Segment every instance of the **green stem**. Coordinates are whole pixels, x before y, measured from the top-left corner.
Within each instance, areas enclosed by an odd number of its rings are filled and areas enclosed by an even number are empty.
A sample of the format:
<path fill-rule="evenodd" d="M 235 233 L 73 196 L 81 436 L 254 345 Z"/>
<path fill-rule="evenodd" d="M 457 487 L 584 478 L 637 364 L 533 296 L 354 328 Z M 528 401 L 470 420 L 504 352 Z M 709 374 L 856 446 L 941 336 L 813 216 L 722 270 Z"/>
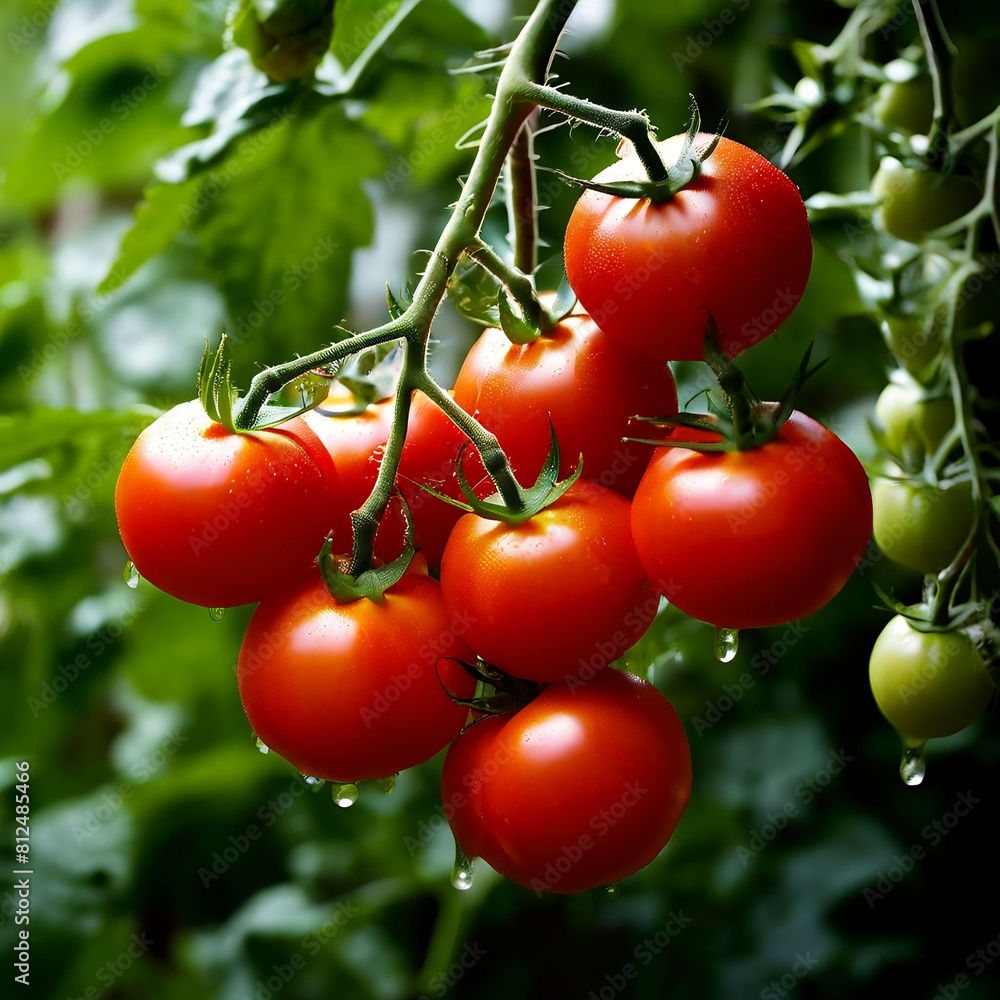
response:
<path fill-rule="evenodd" d="M 926 159 L 929 166 L 940 170 L 949 150 L 949 135 L 954 125 L 954 115 L 950 75 L 953 56 L 936 4 L 936 0 L 930 0 L 931 18 L 927 17 L 924 7 L 927 0 L 913 0 L 913 6 L 917 18 L 931 78 L 934 110 L 928 140 Z"/>
<path fill-rule="evenodd" d="M 523 125 L 508 156 L 507 190 L 510 238 L 513 249 L 514 266 L 524 274 L 533 275 L 537 266 L 537 250 L 538 234 L 536 200 L 537 196 L 534 145 L 535 122 L 538 113 L 536 108 Z"/>
<path fill-rule="evenodd" d="M 648 117 L 640 112 L 627 112 L 609 108 L 575 97 L 553 87 L 526 80 L 521 89 L 521 96 L 538 106 L 567 115 L 602 129 L 609 130 L 626 138 L 631 142 L 651 182 L 662 182 L 668 180 L 668 172 L 655 147 Z"/>
<path fill-rule="evenodd" d="M 467 253 L 471 257 L 499 280 L 509 291 L 517 301 L 527 321 L 538 328 L 542 323 L 542 310 L 537 298 L 533 278 L 516 266 L 510 266 L 484 241 L 479 240 L 476 247 Z"/>

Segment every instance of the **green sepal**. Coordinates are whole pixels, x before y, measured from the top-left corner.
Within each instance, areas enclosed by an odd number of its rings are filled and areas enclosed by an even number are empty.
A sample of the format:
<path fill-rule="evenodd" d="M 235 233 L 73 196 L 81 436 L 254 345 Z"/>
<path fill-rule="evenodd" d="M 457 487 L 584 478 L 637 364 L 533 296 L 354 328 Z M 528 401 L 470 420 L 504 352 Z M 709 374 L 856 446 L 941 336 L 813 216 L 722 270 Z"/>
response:
<path fill-rule="evenodd" d="M 406 526 L 405 537 L 406 546 L 401 554 L 385 565 L 366 570 L 357 576 L 338 570 L 332 558 L 332 538 L 328 536 L 316 561 L 328 590 L 338 603 L 346 604 L 361 599 L 367 599 L 379 604 L 385 593 L 401 579 L 407 570 L 416 552 L 414 541 L 414 529 L 411 515 L 402 495 L 398 494 L 402 507 Z"/>
<path fill-rule="evenodd" d="M 460 698 L 450 691 L 438 675 L 439 682 L 447 695 L 454 703 L 486 715 L 512 714 L 522 708 L 536 697 L 545 686 L 537 682 L 513 677 L 492 666 L 479 657 L 474 664 L 455 657 L 445 658 L 456 662 L 483 687 L 493 689 L 492 694 L 480 694 L 468 699 Z"/>
<path fill-rule="evenodd" d="M 389 315 L 392 320 L 399 319 L 412 304 L 412 288 L 407 285 L 402 294 L 397 297 L 390 286 L 387 282 L 386 287 L 386 302 Z"/>
<path fill-rule="evenodd" d="M 547 319 L 550 326 L 554 326 L 569 315 L 573 310 L 578 300 L 577 294 L 573 289 L 565 275 L 563 275 L 558 288 L 552 305 L 546 312 Z"/>
<path fill-rule="evenodd" d="M 701 117 L 696 103 L 692 100 L 691 115 L 681 150 L 676 160 L 667 170 L 667 177 L 660 181 L 645 180 L 611 182 L 607 183 L 577 178 L 558 169 L 541 167 L 556 175 L 565 183 L 617 197 L 631 199 L 647 199 L 655 204 L 668 201 L 700 175 L 703 164 L 714 152 L 728 123 L 724 118 L 710 143 L 704 150 L 696 150 L 693 144 L 701 126 Z"/>
<path fill-rule="evenodd" d="M 234 421 L 234 407 L 238 400 L 238 391 L 232 386 L 228 339 L 223 332 L 218 348 L 213 350 L 208 342 L 200 364 L 197 381 L 198 395 L 204 409 L 209 418 L 232 432 L 238 431 Z"/>
<path fill-rule="evenodd" d="M 887 609 L 905 618 L 916 631 L 927 633 L 947 633 L 982 620 L 984 616 L 983 606 L 978 602 L 971 601 L 949 608 L 947 620 L 937 623 L 931 620 L 932 608 L 928 603 L 906 604 L 898 601 L 890 594 L 877 584 L 872 585 L 881 603 L 875 607 Z"/>
<path fill-rule="evenodd" d="M 541 328 L 532 323 L 526 316 L 520 316 L 515 312 L 505 289 L 501 287 L 498 292 L 497 303 L 500 327 L 505 335 L 512 344 L 521 345 L 529 344 L 538 339 L 542 332 Z"/>

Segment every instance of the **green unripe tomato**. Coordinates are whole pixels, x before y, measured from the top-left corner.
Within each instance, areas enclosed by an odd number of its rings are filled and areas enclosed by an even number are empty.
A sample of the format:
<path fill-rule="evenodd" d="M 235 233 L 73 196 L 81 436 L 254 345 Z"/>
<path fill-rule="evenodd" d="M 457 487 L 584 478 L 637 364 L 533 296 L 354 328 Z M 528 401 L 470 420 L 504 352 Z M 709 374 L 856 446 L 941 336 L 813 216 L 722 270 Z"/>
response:
<path fill-rule="evenodd" d="M 879 213 L 884 228 L 890 235 L 917 244 L 932 231 L 953 221 L 972 209 L 978 203 L 980 196 L 977 185 L 969 179 L 955 176 L 944 177 L 933 171 L 906 167 L 892 157 L 884 157 L 871 183 L 871 191 L 881 202 Z"/>
<path fill-rule="evenodd" d="M 982 714 L 993 695 L 994 687 L 982 658 L 967 635 L 960 631 L 925 633 L 914 628 L 906 618 L 898 614 L 887 625 L 875 641 L 870 657 L 869 676 L 872 693 L 881 712 L 906 742 L 914 743 L 949 736 L 961 731 Z"/>
<path fill-rule="evenodd" d="M 881 321 L 881 329 L 887 346 L 894 356 L 910 374 L 918 376 L 928 371 L 940 354 L 942 347 L 941 328 L 933 317 L 919 318 L 915 316 L 891 315 L 886 314 Z"/>
<path fill-rule="evenodd" d="M 930 75 L 922 74 L 905 81 L 884 83 L 878 89 L 872 107 L 872 114 L 887 128 L 910 134 L 916 133 L 925 134 L 930 130 L 933 116 L 933 95 Z"/>
<path fill-rule="evenodd" d="M 873 536 L 880 549 L 894 562 L 906 568 L 923 574 L 939 572 L 950 564 L 966 540 L 974 518 L 974 509 L 969 481 L 961 482 L 943 490 L 917 481 L 876 479 L 872 488 L 873 514 Z"/>
<path fill-rule="evenodd" d="M 954 405 L 949 397 L 928 397 L 925 390 L 914 381 L 900 382 L 894 381 L 887 385 L 877 399 L 874 409 L 876 420 L 882 430 L 886 449 L 907 467 L 920 469 L 926 455 L 935 453 L 954 425 L 955 420 Z"/>

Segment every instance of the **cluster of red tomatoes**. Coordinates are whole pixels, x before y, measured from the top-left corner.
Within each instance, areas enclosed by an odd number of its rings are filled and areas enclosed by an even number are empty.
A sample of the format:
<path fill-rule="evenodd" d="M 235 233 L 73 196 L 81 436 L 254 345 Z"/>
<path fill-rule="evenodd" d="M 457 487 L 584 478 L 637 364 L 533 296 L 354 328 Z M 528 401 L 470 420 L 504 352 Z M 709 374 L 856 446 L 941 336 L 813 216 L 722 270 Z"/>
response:
<path fill-rule="evenodd" d="M 314 562 L 328 535 L 336 553 L 351 549 L 351 514 L 371 492 L 391 426 L 391 399 L 354 412 L 350 396 L 338 389 L 317 409 L 269 430 L 236 434 L 210 421 L 197 402 L 177 406 L 144 431 L 123 464 L 116 497 L 121 536 L 140 575 L 177 597 L 212 608 L 257 601 L 239 656 L 238 683 L 244 707 L 258 738 L 309 776 L 335 781 L 346 804 L 358 780 L 385 778 L 428 759 L 449 744 L 441 790 L 461 850 L 536 891 L 573 892 L 614 882 L 648 864 L 667 843 L 691 795 L 691 761 L 683 727 L 668 700 L 648 682 L 608 666 L 647 631 L 663 596 L 693 616 L 727 630 L 788 622 L 819 608 L 843 586 L 870 537 L 871 509 L 866 475 L 850 450 L 830 431 L 796 411 L 757 448 L 704 451 L 637 443 L 634 415 L 676 415 L 678 394 L 667 362 L 698 358 L 710 323 L 730 358 L 772 331 L 797 304 L 807 278 L 812 249 L 802 201 L 789 179 L 756 153 L 723 138 L 691 182 L 663 203 L 587 191 L 577 205 L 566 236 L 567 274 L 582 304 L 528 344 L 511 344 L 499 330 L 487 330 L 470 350 L 454 384 L 453 400 L 497 437 L 519 482 L 530 485 L 544 466 L 554 431 L 565 477 L 582 461 L 582 477 L 531 516 L 496 519 L 455 509 L 421 487 L 460 499 L 459 467 L 480 496 L 494 489 L 474 451 L 442 411 L 419 393 L 413 400 L 396 482 L 409 510 L 418 557 L 398 580 L 374 598 L 334 598 Z M 403 548 L 403 523 L 391 507 L 376 536 L 376 557 L 388 562 Z M 718 434 L 678 430 L 691 444 L 719 444 Z M 496 679 L 494 698 L 476 699 L 478 676 Z M 627 157 L 603 179 L 615 180 L 641 168 Z M 786 525 L 811 520 L 789 547 Z M 679 144 L 669 139 L 661 148 L 667 163 Z M 494 713 L 503 695 L 512 711 Z"/>

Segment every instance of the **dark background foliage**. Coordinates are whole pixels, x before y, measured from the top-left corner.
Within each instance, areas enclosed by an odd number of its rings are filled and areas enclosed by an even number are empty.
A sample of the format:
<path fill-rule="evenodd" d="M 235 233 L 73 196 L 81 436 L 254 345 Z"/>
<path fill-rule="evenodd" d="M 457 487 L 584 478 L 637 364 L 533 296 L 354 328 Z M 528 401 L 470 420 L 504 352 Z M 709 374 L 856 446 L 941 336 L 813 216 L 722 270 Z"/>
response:
<path fill-rule="evenodd" d="M 610 896 L 536 897 L 482 868 L 468 893 L 448 885 L 453 846 L 436 797 L 440 760 L 402 775 L 391 797 L 365 787 L 356 806 L 341 811 L 279 759 L 255 753 L 233 674 L 246 608 L 216 620 L 145 585 L 129 590 L 111 502 L 117 469 L 135 433 L 160 410 L 190 396 L 203 344 L 226 328 L 236 340 L 238 377 L 322 344 L 341 320 L 358 330 L 383 319 L 385 282 L 401 291 L 440 229 L 471 154 L 454 143 L 488 111 L 489 80 L 447 72 L 496 39 L 511 39 L 525 4 L 423 0 L 345 97 L 329 73 L 317 88 L 268 87 L 240 49 L 223 52 L 221 4 L 191 0 L 8 0 L 0 13 L 0 388 L 0 765 L 4 870 L 0 875 L 0 925 L 5 981 L 14 979 L 14 762 L 31 764 L 31 994 L 44 997 L 394 1000 L 409 996 L 706 997 L 995 997 L 1000 980 L 997 764 L 1000 746 L 992 718 L 931 747 L 925 784 L 907 789 L 896 775 L 899 745 L 868 694 L 867 653 L 884 620 L 871 583 L 918 597 L 918 581 L 874 559 L 823 612 L 790 627 L 745 634 L 733 663 L 713 659 L 711 629 L 668 611 L 629 659 L 673 700 L 688 731 L 696 771 L 692 804 L 664 855 Z M 830 42 L 849 12 L 833 2 L 584 0 L 555 68 L 575 93 L 613 106 L 645 108 L 663 136 L 683 130 L 693 93 L 709 127 L 729 113 L 729 135 L 774 157 L 786 134 L 745 108 L 771 91 L 774 76 L 797 80 L 787 44 L 795 37 Z M 865 458 L 874 452 L 865 422 L 890 362 L 873 321 L 865 317 L 837 234 L 819 234 L 807 297 L 786 327 L 745 357 L 763 395 L 779 392 L 809 341 L 829 362 L 808 387 L 802 407 L 827 421 Z M 991 57 L 1000 22 L 992 8 L 970 2 L 943 6 L 960 48 L 964 100 L 987 112 L 997 101 Z M 838 137 L 790 171 L 805 194 L 866 188 L 873 166 L 856 127 L 847 123 Z M 586 176 L 613 159 L 615 142 L 581 126 L 540 136 L 541 162 Z M 338 0 L 332 53 L 348 66 L 400 4 Z M 544 254 L 555 255 L 575 194 L 542 173 Z M 476 332 L 446 307 L 435 330 L 437 368 L 447 377 Z M 871 40 L 887 59 L 916 35 L 905 3 L 892 30 Z M 486 231 L 502 238 L 506 223 L 499 209 Z"/>

